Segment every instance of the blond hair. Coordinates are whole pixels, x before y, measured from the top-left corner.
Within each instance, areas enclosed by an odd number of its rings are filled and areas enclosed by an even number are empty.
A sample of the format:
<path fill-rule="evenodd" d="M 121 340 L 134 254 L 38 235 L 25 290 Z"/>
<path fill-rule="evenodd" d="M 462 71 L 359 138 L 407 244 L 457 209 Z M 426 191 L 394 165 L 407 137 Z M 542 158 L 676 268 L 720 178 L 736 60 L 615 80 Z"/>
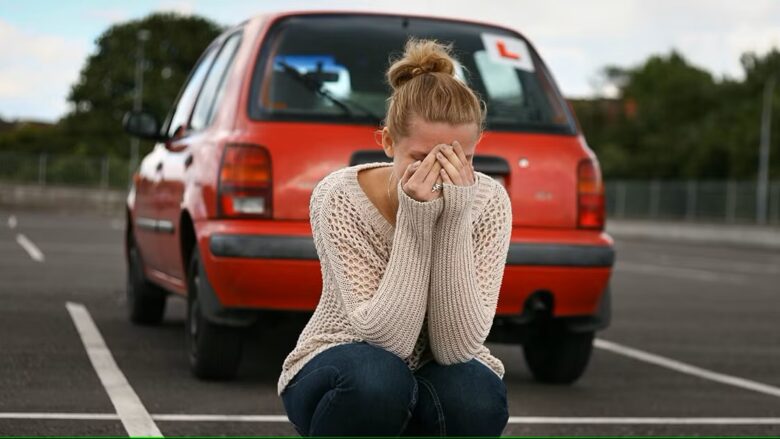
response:
<path fill-rule="evenodd" d="M 406 43 L 404 53 L 401 58 L 393 61 L 386 73 L 386 78 L 393 91 L 388 99 L 389 103 L 385 123 L 394 139 L 405 137 L 409 134 L 409 120 L 415 115 L 429 122 L 445 122 L 455 125 L 466 123 L 473 123 L 477 125 L 478 136 L 484 130 L 486 110 L 486 105 L 472 89 L 454 75 L 456 62 L 451 54 L 452 44 L 444 46 L 435 40 L 419 39 L 412 37 Z"/>

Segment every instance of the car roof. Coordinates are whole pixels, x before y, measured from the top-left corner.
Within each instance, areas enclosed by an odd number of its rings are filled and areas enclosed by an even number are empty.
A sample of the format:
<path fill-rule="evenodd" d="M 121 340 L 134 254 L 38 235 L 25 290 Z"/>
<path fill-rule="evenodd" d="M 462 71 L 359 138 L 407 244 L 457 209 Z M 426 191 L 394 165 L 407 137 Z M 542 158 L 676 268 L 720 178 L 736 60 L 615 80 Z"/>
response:
<path fill-rule="evenodd" d="M 332 15 L 353 14 L 366 15 L 389 16 L 397 16 L 441 20 L 480 25 L 503 29 L 517 34 L 527 40 L 519 30 L 496 23 L 458 17 L 442 15 L 407 13 L 392 11 L 360 10 L 361 9 L 330 9 L 326 10 L 308 9 L 280 9 L 256 15 L 246 21 L 253 22 L 261 22 L 268 21 L 269 23 L 288 16 L 315 15 Z"/>

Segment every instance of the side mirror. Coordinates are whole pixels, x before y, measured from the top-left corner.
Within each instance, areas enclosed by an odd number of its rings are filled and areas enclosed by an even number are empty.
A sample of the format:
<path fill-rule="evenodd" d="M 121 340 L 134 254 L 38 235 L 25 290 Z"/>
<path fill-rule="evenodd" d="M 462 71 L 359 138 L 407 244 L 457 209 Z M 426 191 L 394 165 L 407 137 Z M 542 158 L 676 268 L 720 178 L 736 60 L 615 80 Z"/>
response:
<path fill-rule="evenodd" d="M 165 140 L 165 136 L 161 135 L 159 122 L 152 114 L 144 111 L 128 111 L 123 118 L 123 126 L 125 131 L 131 135 L 139 138 L 160 141 Z"/>

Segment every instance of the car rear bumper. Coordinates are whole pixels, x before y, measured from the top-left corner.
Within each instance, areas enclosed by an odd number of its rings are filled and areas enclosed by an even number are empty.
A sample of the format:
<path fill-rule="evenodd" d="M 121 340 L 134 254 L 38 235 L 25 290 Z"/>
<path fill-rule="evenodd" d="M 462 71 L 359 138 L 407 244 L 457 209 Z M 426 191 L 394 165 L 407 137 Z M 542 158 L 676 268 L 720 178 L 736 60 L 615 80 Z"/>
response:
<path fill-rule="evenodd" d="M 222 308 L 265 310 L 312 311 L 318 303 L 322 287 L 322 276 L 320 264 L 308 222 L 300 221 L 279 221 L 257 222 L 208 220 L 198 225 L 196 229 L 205 271 Z M 589 316 L 597 313 L 600 299 L 609 281 L 615 257 L 612 239 L 605 232 L 562 229 L 541 229 L 537 230 L 514 228 L 512 235 L 496 315 L 512 319 L 522 314 L 530 297 L 541 292 L 549 292 L 556 298 L 550 314 L 555 317 Z"/>
<path fill-rule="evenodd" d="M 312 237 L 247 235 L 235 234 L 214 234 L 209 241 L 209 249 L 212 255 L 219 257 L 265 259 L 319 260 Z M 510 243 L 507 258 L 507 265 L 540 266 L 608 267 L 613 266 L 615 254 L 614 247 L 603 245 L 560 244 L 524 243 Z"/>

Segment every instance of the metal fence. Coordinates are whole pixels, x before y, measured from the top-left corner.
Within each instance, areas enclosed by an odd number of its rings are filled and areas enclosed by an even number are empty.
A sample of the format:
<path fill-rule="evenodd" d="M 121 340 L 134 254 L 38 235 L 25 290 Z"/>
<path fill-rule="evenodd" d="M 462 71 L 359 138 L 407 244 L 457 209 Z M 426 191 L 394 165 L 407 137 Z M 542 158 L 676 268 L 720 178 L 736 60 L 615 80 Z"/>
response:
<path fill-rule="evenodd" d="M 605 186 L 607 215 L 611 218 L 626 219 L 649 219 L 754 224 L 759 223 L 757 216 L 757 185 L 755 181 L 651 180 L 607 180 Z M 93 188 L 127 189 L 130 175 L 129 160 L 109 156 L 95 157 L 44 153 L 34 154 L 11 152 L 0 152 L 0 182 L 60 186 L 85 186 Z M 767 224 L 780 225 L 780 181 L 774 181 L 769 184 L 767 219 Z"/>
<path fill-rule="evenodd" d="M 35 154 L 12 152 L 0 152 L 0 182 L 58 186 L 85 186 L 93 188 L 107 188 L 124 189 L 128 187 L 131 173 L 128 160 L 109 156 L 98 157 L 45 153 Z"/>
<path fill-rule="evenodd" d="M 611 180 L 605 182 L 607 217 L 623 219 L 648 219 L 749 224 L 760 224 L 757 211 L 757 182 L 748 180 L 650 180 Z M 780 181 L 774 181 L 769 184 L 766 224 L 780 225 Z"/>

